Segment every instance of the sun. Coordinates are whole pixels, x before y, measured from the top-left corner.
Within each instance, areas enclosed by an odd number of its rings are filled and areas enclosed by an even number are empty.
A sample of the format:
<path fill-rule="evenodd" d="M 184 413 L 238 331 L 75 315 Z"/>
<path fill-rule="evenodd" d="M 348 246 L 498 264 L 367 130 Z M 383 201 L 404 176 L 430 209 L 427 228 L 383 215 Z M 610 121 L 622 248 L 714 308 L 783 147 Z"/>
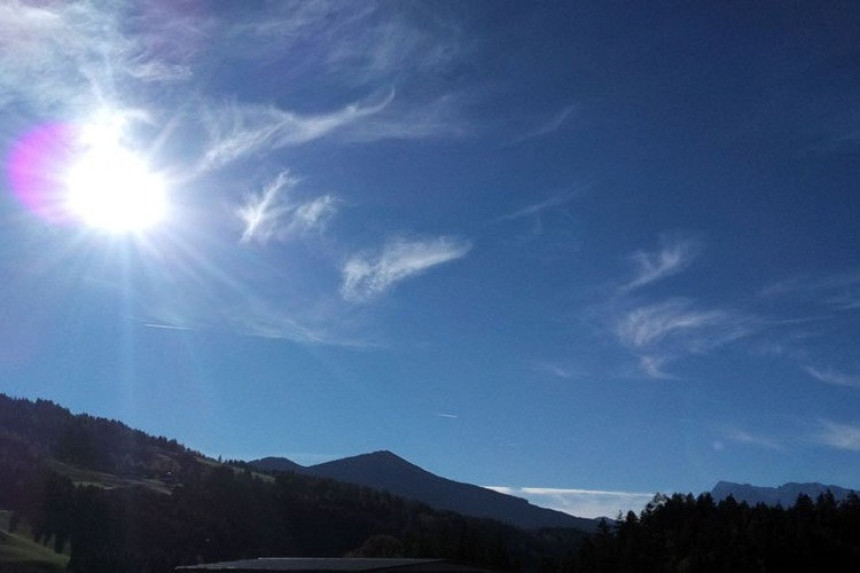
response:
<path fill-rule="evenodd" d="M 122 121 L 110 121 L 90 125 L 81 130 L 77 147 L 64 178 L 66 210 L 86 226 L 102 231 L 119 234 L 143 232 L 163 221 L 167 214 L 168 206 L 166 185 L 163 177 L 148 166 L 143 156 L 127 146 L 122 137 Z"/>

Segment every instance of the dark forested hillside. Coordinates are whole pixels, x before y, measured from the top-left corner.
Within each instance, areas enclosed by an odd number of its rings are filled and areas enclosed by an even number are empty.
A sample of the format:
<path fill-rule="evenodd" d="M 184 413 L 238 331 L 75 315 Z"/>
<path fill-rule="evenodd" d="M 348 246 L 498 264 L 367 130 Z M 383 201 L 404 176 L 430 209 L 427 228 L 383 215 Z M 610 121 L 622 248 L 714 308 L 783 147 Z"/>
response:
<path fill-rule="evenodd" d="M 439 511 L 386 493 L 322 478 L 291 473 L 263 474 L 246 467 L 217 463 L 170 440 L 149 436 L 115 421 L 73 414 L 50 402 L 13 399 L 0 395 L 0 509 L 14 511 L 8 527 L 13 531 L 25 525 L 35 541 L 70 554 L 69 569 L 82 572 L 169 571 L 176 565 L 266 556 L 342 556 L 346 554 L 369 556 L 439 557 L 500 570 L 534 569 L 541 560 L 559 559 L 575 547 L 583 535 L 575 530 L 530 533 L 490 520 L 482 520 Z"/>
<path fill-rule="evenodd" d="M 16 399 L 0 394 L 0 482 L 7 485 L 0 489 L 0 508 L 17 508 L 31 496 L 34 484 L 50 471 L 63 475 L 78 483 L 92 483 L 107 487 L 139 485 L 165 491 L 189 474 L 199 472 L 201 455 L 163 437 L 153 437 L 116 421 L 84 415 L 73 415 L 68 410 L 49 401 Z"/>

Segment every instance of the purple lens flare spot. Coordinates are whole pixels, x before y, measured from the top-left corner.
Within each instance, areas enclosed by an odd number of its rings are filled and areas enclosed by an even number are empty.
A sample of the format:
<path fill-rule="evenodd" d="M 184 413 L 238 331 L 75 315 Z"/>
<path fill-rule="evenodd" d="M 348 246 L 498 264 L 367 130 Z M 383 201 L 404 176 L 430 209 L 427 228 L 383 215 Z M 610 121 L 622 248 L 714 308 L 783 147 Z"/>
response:
<path fill-rule="evenodd" d="M 37 126 L 20 137 L 13 146 L 8 158 L 6 168 L 8 179 L 15 197 L 31 212 L 52 223 L 62 223 L 69 220 L 70 216 L 65 207 L 64 186 L 63 178 L 71 162 L 77 138 L 77 129 L 72 125 L 61 123 L 50 123 Z"/>

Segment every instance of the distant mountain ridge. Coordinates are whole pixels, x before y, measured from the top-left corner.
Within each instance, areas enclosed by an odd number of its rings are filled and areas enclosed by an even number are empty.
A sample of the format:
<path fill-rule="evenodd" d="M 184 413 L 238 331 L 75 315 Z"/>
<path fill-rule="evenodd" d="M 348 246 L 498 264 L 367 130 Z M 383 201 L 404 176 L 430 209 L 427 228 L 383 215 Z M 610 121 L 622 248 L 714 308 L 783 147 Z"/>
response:
<path fill-rule="evenodd" d="M 720 480 L 710 492 L 715 501 L 720 501 L 730 496 L 739 502 L 746 502 L 749 506 L 761 503 L 772 506 L 779 504 L 785 507 L 789 507 L 794 505 L 799 495 L 804 494 L 814 500 L 820 495 L 830 491 L 837 501 L 845 500 L 853 490 L 833 485 L 824 485 L 816 482 L 804 483 L 790 482 L 777 487 L 754 486 L 749 484 L 740 484 Z"/>
<path fill-rule="evenodd" d="M 584 533 L 574 528 L 547 532 L 528 531 L 497 521 L 439 511 L 423 503 L 304 472 L 282 472 L 276 476 L 265 475 L 244 462 L 222 463 L 167 438 L 151 436 L 115 420 L 74 413 L 50 401 L 13 398 L 0 393 L 0 571 L 45 571 L 43 564 L 55 568 L 55 562 L 41 555 L 36 563 L 30 549 L 53 547 L 55 552 L 67 555 L 67 570 L 82 572 L 144 571 L 168 573 L 177 566 L 258 556 L 289 555 L 299 557 L 381 556 L 436 557 L 495 570 L 515 570 L 523 562 L 529 570 L 548 559 L 561 560 L 582 542 Z M 279 467 L 292 467 L 283 460 L 268 460 Z"/>
<path fill-rule="evenodd" d="M 284 458 L 267 458 L 249 462 L 255 468 L 268 471 L 293 471 L 386 491 L 396 495 L 422 502 L 436 509 L 456 512 L 464 515 L 495 519 L 526 529 L 537 529 L 545 527 L 570 527 L 593 532 L 599 520 L 575 517 L 562 512 L 533 505 L 524 499 L 500 493 L 475 485 L 459 482 L 438 476 L 419 467 L 389 451 L 378 451 L 305 467 Z"/>

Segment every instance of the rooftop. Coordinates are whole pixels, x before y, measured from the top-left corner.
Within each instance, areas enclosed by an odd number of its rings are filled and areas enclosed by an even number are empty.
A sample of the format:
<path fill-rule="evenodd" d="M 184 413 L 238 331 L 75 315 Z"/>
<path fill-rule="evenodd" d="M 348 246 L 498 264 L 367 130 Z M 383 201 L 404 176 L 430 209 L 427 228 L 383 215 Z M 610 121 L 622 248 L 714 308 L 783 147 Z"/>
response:
<path fill-rule="evenodd" d="M 318 572 L 329 571 L 344 571 L 363 572 L 386 571 L 431 572 L 470 572 L 475 573 L 487 570 L 436 559 L 374 558 L 258 558 L 244 560 L 177 567 L 175 571 L 232 571 L 236 573 L 262 571 Z"/>

